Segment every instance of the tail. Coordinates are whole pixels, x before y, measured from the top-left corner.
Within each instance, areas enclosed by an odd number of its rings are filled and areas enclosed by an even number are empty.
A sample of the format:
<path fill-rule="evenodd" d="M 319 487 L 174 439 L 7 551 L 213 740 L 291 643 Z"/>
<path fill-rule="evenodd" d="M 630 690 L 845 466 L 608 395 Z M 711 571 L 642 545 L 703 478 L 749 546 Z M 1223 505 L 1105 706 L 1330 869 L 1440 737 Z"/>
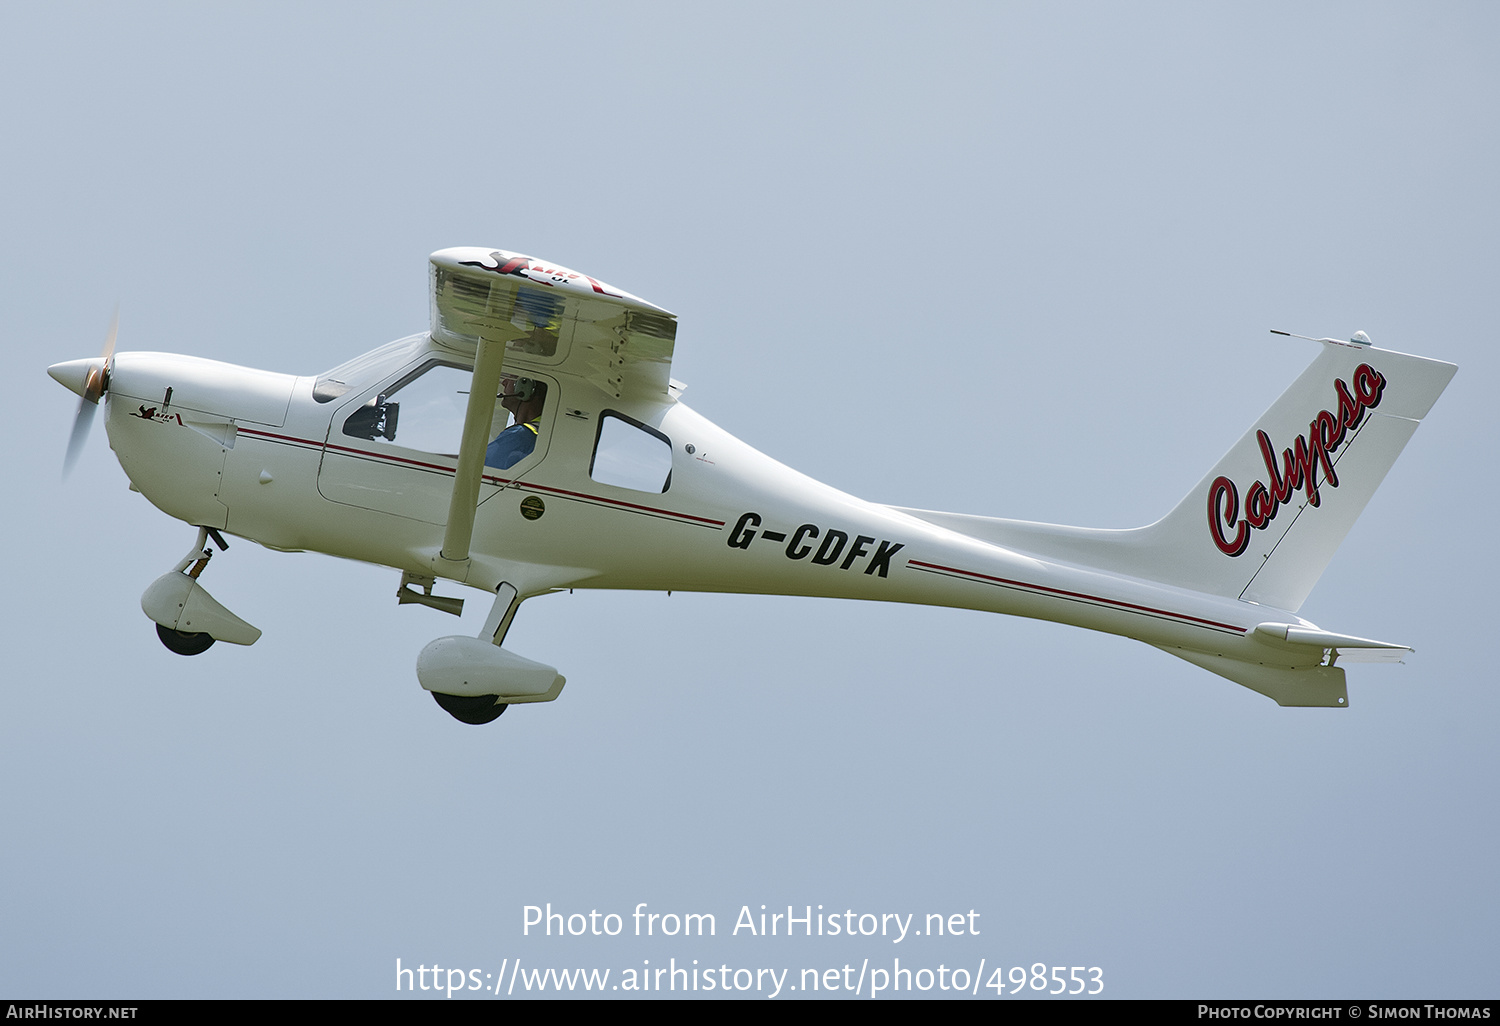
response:
<path fill-rule="evenodd" d="M 1148 527 L 1121 531 L 1065 527 L 930 511 L 904 510 L 931 522 L 1007 548 L 1295 612 L 1301 606 L 1337 548 L 1416 429 L 1458 369 L 1452 364 L 1360 345 L 1324 342 L 1321 354 L 1170 514 Z"/>
<path fill-rule="evenodd" d="M 1299 609 L 1333 555 L 1418 426 L 1458 370 L 1453 364 L 1361 346 L 1326 343 L 1316 360 L 1168 516 L 1141 531 L 1139 543 L 1161 570 L 1149 575 L 1198 590 L 1292 611 Z"/>

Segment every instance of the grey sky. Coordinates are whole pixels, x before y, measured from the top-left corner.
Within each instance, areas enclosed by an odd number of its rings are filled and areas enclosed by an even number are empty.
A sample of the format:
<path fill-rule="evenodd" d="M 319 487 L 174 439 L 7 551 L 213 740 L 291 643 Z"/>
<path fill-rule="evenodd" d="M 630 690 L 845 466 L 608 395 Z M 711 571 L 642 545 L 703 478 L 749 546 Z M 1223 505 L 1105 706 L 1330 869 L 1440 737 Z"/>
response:
<path fill-rule="evenodd" d="M 14 395 L 4 524 L 12 545 L 0 710 L 0 995 L 378 997 L 394 994 L 395 962 L 498 971 L 502 960 L 620 970 L 671 960 L 756 967 L 1051 965 L 1103 967 L 1106 997 L 1496 995 L 1497 697 L 1488 646 L 1495 580 L 1492 380 L 1500 14 L 1490 5 L 762 5 L 357 5 L 125 8 L 84 3 L 0 14 L 0 136 L 5 142 L 0 316 Z M 1136 526 L 1167 512 L 1316 353 L 1267 329 L 1342 337 L 1364 328 L 1378 345 L 1454 361 L 1460 369 L 1302 610 L 1326 629 L 1414 644 L 1407 666 L 1351 668 L 1349 710 L 1289 710 L 1140 644 L 1047 624 L 945 610 L 779 598 L 609 593 L 546 597 L 523 606 L 508 644 L 569 677 L 562 697 L 476 729 L 453 723 L 418 687 L 415 655 L 454 620 L 395 602 L 396 572 L 237 542 L 210 570 L 215 596 L 266 632 L 259 644 L 183 659 L 165 652 L 138 607 L 139 593 L 187 549 L 193 534 L 129 491 L 99 429 L 68 482 L 57 480 L 76 401 L 44 376 L 47 364 L 97 353 L 117 301 L 121 348 L 181 352 L 306 375 L 427 325 L 426 254 L 450 245 L 493 245 L 565 263 L 677 312 L 676 376 L 690 406 L 774 457 L 856 495 L 896 504 L 1094 526 Z M 980 936 L 887 940 L 729 936 L 740 906 L 882 913 L 979 912 Z M 573 912 L 714 912 L 719 935 L 705 940 L 521 937 L 523 905 Z M 485 607 L 477 592 L 461 629 L 477 632 Z"/>

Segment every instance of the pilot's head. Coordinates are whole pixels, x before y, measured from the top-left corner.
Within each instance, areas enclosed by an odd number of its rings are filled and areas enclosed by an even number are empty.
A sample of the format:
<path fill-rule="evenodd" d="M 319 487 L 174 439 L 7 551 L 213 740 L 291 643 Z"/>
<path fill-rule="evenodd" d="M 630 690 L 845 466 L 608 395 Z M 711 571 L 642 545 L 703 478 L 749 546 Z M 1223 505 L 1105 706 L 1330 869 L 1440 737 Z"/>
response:
<path fill-rule="evenodd" d="M 506 377 L 503 382 L 502 406 L 511 413 L 516 424 L 526 423 L 538 417 L 543 409 L 546 390 L 546 385 L 533 379 L 522 377 Z"/>

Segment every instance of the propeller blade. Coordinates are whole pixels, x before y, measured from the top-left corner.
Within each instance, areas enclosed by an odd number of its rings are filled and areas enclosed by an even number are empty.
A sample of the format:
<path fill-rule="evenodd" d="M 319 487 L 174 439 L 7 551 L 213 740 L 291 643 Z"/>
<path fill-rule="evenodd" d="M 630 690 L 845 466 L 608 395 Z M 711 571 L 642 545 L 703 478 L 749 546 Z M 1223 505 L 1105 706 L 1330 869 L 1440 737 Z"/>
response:
<path fill-rule="evenodd" d="M 97 404 L 81 397 L 73 426 L 64 462 L 62 474 L 64 479 L 68 476 L 88 436 Z"/>
<path fill-rule="evenodd" d="M 62 476 L 66 479 L 83 447 L 90 431 L 95 410 L 106 389 L 107 377 L 117 338 L 119 311 L 117 306 L 112 316 L 101 358 L 88 372 L 71 433 L 64 461 Z"/>

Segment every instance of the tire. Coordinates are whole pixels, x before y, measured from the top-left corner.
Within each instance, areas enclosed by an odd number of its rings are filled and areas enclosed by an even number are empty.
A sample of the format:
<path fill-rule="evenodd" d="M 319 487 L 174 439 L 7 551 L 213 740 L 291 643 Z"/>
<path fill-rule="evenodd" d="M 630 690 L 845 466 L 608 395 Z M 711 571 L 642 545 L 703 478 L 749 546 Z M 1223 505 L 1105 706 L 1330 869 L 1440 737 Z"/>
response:
<path fill-rule="evenodd" d="M 498 704 L 498 695 L 460 696 L 436 692 L 430 692 L 436 703 L 457 720 L 472 725 L 480 725 L 489 723 L 500 717 L 509 706 L 505 704 Z"/>
<path fill-rule="evenodd" d="M 188 656 L 200 654 L 212 646 L 216 640 L 210 635 L 202 632 L 181 632 L 157 623 L 156 629 L 161 642 L 171 651 L 179 655 Z"/>

